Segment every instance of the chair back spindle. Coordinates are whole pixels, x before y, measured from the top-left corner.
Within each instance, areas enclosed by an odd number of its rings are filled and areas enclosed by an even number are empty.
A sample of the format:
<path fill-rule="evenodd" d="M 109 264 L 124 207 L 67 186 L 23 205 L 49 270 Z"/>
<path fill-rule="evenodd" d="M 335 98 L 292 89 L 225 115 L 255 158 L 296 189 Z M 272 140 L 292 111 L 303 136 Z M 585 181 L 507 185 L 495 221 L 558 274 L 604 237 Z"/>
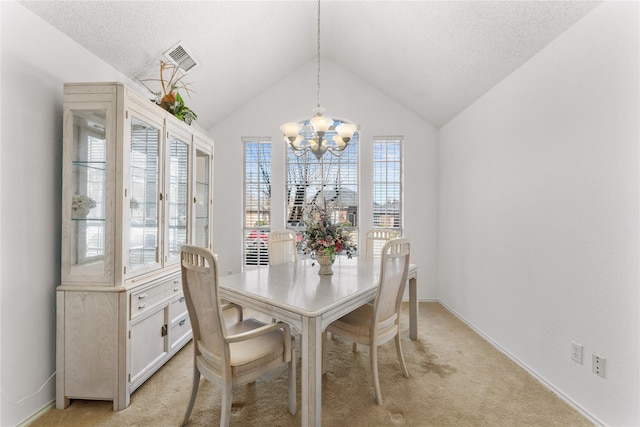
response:
<path fill-rule="evenodd" d="M 277 265 L 297 261 L 297 237 L 294 231 L 290 230 L 274 230 L 269 235 L 269 242 L 268 247 L 269 261 L 270 265 Z"/>
<path fill-rule="evenodd" d="M 365 243 L 365 253 L 364 255 L 365 259 L 377 259 L 381 257 L 382 249 L 385 243 L 391 239 L 399 237 L 399 232 L 394 230 L 386 229 L 373 229 L 366 232 Z"/>

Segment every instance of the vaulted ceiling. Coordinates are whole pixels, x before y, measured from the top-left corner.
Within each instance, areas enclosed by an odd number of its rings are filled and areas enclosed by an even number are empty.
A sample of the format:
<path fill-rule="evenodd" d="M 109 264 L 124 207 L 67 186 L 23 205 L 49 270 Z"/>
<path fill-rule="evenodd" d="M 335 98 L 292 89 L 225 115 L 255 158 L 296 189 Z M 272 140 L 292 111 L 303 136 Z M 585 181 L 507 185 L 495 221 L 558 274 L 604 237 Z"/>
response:
<path fill-rule="evenodd" d="M 582 1 L 519 1 L 322 1 L 321 6 L 321 58 L 329 58 L 437 127 L 443 125 L 524 63 L 601 2 Z M 308 1 L 22 1 L 23 5 L 132 79 L 153 77 L 157 74 L 159 61 L 165 51 L 180 42 L 199 63 L 184 79 L 195 84 L 195 91 L 188 103 L 195 111 L 207 111 L 198 120 L 199 125 L 208 129 L 259 94 L 303 65 L 316 60 L 317 26 L 317 2 Z"/>

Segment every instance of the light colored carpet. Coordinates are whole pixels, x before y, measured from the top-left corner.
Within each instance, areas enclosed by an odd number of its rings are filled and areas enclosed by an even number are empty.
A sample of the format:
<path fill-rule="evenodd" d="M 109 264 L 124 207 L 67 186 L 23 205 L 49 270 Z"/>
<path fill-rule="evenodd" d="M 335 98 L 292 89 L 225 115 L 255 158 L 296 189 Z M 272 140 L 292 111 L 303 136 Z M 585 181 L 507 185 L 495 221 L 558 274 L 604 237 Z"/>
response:
<path fill-rule="evenodd" d="M 360 353 L 351 352 L 351 343 L 338 338 L 328 340 L 328 373 L 323 377 L 322 398 L 322 426 L 456 426 L 591 426 L 590 422 L 493 347 L 438 303 L 420 303 L 419 341 L 410 341 L 408 334 L 408 306 L 403 306 L 402 327 L 402 343 L 410 378 L 401 376 L 393 341 L 379 348 L 380 380 L 383 398 L 383 406 L 375 405 L 368 360 L 368 348 L 362 345 Z M 32 423 L 31 427 L 52 426 L 181 426 L 191 389 L 193 343 L 189 344 L 132 395 L 130 408 L 114 413 L 110 402 L 76 400 L 65 410 L 52 409 Z M 253 384 L 234 388 L 231 426 L 300 426 L 300 413 L 293 417 L 287 410 L 286 368 L 284 367 Z M 191 426 L 211 426 L 219 424 L 221 398 L 219 390 L 210 383 L 202 380 L 191 418 Z M 298 351 L 298 410 L 300 410 L 300 360 Z M 248 315 L 270 321 L 253 311 Z"/>

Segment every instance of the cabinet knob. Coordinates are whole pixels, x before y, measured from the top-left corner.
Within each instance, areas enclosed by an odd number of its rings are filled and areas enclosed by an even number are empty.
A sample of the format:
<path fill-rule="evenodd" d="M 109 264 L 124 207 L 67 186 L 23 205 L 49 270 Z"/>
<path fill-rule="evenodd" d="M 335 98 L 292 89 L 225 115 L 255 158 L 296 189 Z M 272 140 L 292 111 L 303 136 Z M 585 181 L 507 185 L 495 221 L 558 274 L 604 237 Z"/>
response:
<path fill-rule="evenodd" d="M 140 294 L 138 297 L 138 299 L 145 299 L 147 296 L 147 294 Z"/>
<path fill-rule="evenodd" d="M 138 309 L 141 310 L 145 308 L 146 307 L 146 303 L 143 303 L 138 305 Z"/>
<path fill-rule="evenodd" d="M 184 296 L 178 299 L 179 303 L 183 303 L 185 301 L 185 297 Z"/>
<path fill-rule="evenodd" d="M 188 319 L 184 318 L 183 319 L 179 321 L 179 326 L 183 326 L 186 322 L 187 320 Z"/>

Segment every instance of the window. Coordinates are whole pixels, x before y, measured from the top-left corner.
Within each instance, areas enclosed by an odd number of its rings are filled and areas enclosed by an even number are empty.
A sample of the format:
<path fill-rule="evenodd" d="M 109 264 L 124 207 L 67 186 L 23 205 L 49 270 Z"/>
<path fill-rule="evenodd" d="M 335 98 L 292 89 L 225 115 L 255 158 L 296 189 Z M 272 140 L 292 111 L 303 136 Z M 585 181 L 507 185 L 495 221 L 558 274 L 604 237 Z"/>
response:
<path fill-rule="evenodd" d="M 398 230 L 402 235 L 402 179 L 402 149 L 403 141 L 402 137 L 375 137 L 373 143 L 373 227 Z"/>
<path fill-rule="evenodd" d="M 243 258 L 245 266 L 253 266 L 268 265 L 268 237 L 271 221 L 271 143 L 269 139 L 243 138 L 244 148 L 244 227 L 243 231 L 244 241 L 244 251 Z"/>
<path fill-rule="evenodd" d="M 359 132 L 356 132 L 342 155 L 338 157 L 328 152 L 319 160 L 313 154 L 309 152 L 299 157 L 291 150 L 287 148 L 287 186 L 286 190 L 287 204 L 287 227 L 302 232 L 304 228 L 304 221 L 308 213 L 314 205 L 330 208 L 332 215 L 332 220 L 336 223 L 346 223 L 351 231 L 352 239 L 354 243 L 358 241 L 358 205 L 359 201 L 358 160 Z M 325 135 L 325 140 L 330 140 L 336 132 L 329 131 Z M 309 139 L 315 136 L 309 131 L 305 137 Z M 341 124 L 337 120 L 334 125 Z"/>
<path fill-rule="evenodd" d="M 85 223 L 86 230 L 85 253 L 77 255 L 86 262 L 92 259 L 100 259 L 104 254 L 105 241 L 104 230 L 104 220 L 100 220 L 105 217 L 105 196 L 104 192 L 105 182 L 105 170 L 103 165 L 102 168 L 87 168 L 85 170 L 87 187 L 86 194 L 92 196 L 95 203 L 92 214 Z M 94 164 L 105 164 L 106 149 L 106 140 L 103 135 L 94 135 L 88 134 L 86 138 L 87 142 L 87 163 Z M 80 182 L 77 177 L 75 181 Z"/>

